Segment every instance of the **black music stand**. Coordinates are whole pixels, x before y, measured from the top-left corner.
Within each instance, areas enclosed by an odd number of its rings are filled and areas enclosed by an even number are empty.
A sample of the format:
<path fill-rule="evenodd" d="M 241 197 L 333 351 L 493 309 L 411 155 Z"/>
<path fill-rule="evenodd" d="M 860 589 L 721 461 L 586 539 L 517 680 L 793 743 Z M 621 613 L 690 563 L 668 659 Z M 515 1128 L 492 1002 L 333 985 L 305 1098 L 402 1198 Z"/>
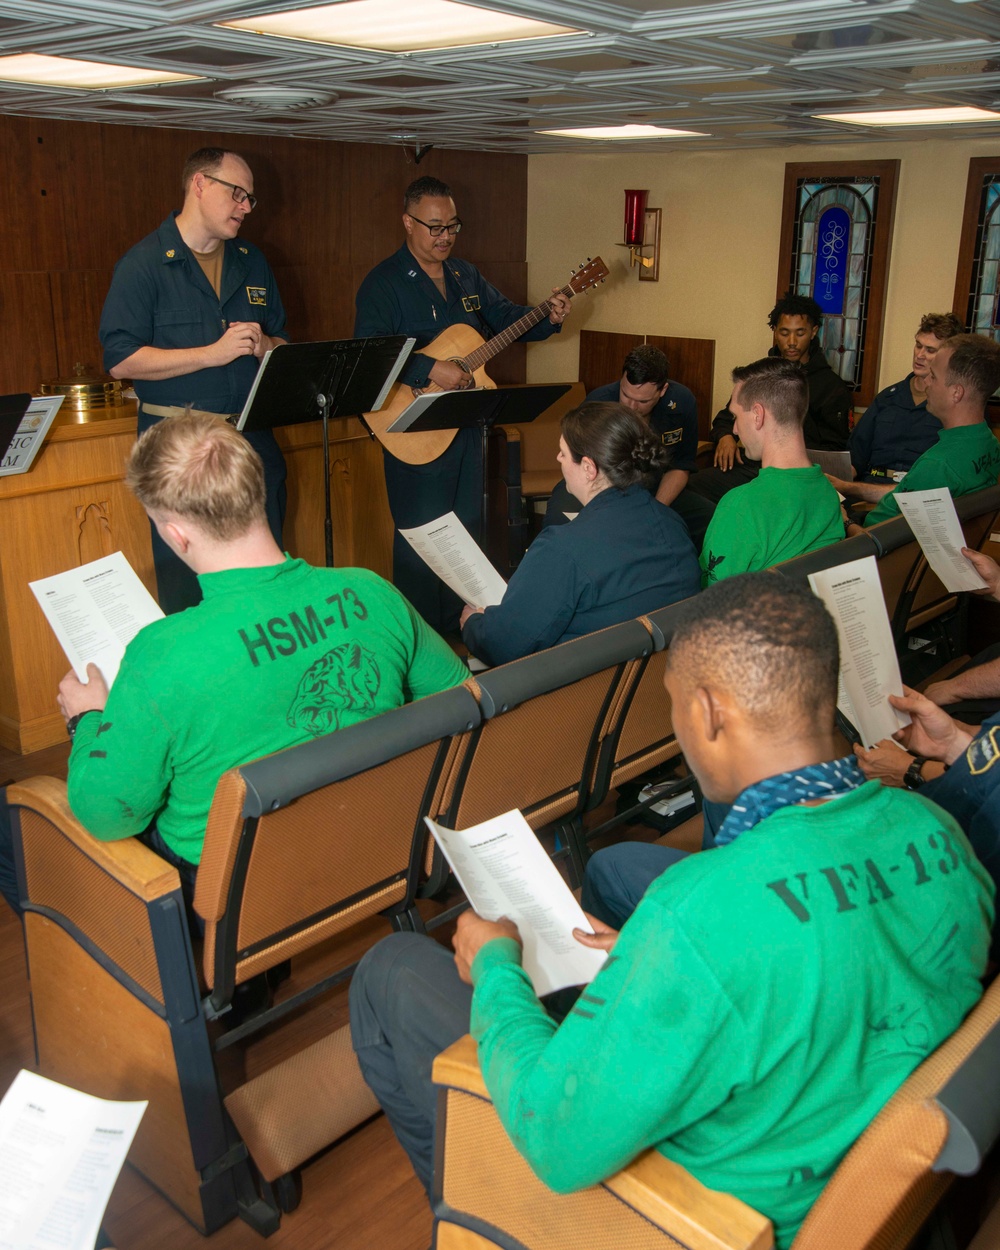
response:
<path fill-rule="evenodd" d="M 327 567 L 333 567 L 333 542 L 330 486 L 329 418 L 377 411 L 385 401 L 416 340 L 400 336 L 281 345 L 266 353 L 242 413 L 236 423 L 239 430 L 257 430 L 321 420 L 323 429 L 323 455 L 325 491 L 325 554 Z"/>
<path fill-rule="evenodd" d="M 2 464 L 8 453 L 10 446 L 31 403 L 32 397 L 29 393 L 19 393 L 0 396 L 0 464 Z"/>
<path fill-rule="evenodd" d="M 527 424 L 535 419 L 572 388 L 569 383 L 504 388 L 438 392 L 418 396 L 388 428 L 386 433 L 419 432 L 433 430 L 480 428 L 483 478 L 481 523 L 482 527 L 482 541 L 486 542 L 489 514 L 489 480 L 487 470 L 489 434 L 492 427 L 501 421 L 512 424 Z"/>

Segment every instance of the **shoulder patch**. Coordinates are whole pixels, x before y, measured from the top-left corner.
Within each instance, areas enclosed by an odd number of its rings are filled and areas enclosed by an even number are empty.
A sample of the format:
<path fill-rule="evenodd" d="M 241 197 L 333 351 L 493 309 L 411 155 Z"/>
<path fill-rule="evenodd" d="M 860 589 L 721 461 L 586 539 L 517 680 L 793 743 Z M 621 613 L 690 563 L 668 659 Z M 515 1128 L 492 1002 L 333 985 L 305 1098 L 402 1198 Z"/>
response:
<path fill-rule="evenodd" d="M 988 734 L 983 735 L 972 742 L 967 750 L 966 757 L 972 775 L 980 775 L 990 770 L 1000 757 L 1000 743 L 996 737 L 1000 731 L 1000 726 L 994 726 Z"/>

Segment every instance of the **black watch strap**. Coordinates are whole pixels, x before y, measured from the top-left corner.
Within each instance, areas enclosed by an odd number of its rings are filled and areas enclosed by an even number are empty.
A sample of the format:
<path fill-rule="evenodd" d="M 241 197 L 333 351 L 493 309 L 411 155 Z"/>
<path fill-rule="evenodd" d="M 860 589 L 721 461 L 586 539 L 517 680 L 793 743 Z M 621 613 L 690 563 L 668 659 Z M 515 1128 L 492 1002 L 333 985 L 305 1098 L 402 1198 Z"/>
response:
<path fill-rule="evenodd" d="M 91 712 L 98 711 L 98 709 L 88 709 L 75 715 L 68 720 L 66 724 L 66 730 L 71 742 L 74 737 L 79 724 L 83 717 L 87 715 Z"/>
<path fill-rule="evenodd" d="M 904 787 L 910 790 L 917 790 L 925 783 L 925 779 L 922 775 L 922 767 L 927 761 L 927 757 L 916 755 L 909 766 L 904 776 L 903 783 Z"/>

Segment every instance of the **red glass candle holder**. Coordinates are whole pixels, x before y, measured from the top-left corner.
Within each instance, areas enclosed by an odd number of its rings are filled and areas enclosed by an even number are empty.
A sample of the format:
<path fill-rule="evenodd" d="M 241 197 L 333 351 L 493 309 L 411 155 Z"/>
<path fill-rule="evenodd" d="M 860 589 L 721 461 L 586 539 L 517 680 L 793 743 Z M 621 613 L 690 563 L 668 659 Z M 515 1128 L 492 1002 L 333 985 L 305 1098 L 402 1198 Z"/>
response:
<path fill-rule="evenodd" d="M 644 239 L 646 205 L 649 194 L 648 190 L 626 189 L 625 194 L 624 242 L 626 246 L 642 246 Z"/>

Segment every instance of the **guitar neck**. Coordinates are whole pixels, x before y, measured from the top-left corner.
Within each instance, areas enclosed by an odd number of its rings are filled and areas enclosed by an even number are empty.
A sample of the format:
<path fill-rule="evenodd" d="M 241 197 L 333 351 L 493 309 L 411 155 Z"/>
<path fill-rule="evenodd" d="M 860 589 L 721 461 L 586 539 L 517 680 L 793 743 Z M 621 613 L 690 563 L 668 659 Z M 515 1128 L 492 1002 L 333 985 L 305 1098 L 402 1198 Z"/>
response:
<path fill-rule="evenodd" d="M 466 357 L 464 363 L 468 372 L 472 373 L 539 323 L 551 313 L 550 302 L 545 300 Z M 558 292 L 571 300 L 575 293 L 568 283 Z"/>

